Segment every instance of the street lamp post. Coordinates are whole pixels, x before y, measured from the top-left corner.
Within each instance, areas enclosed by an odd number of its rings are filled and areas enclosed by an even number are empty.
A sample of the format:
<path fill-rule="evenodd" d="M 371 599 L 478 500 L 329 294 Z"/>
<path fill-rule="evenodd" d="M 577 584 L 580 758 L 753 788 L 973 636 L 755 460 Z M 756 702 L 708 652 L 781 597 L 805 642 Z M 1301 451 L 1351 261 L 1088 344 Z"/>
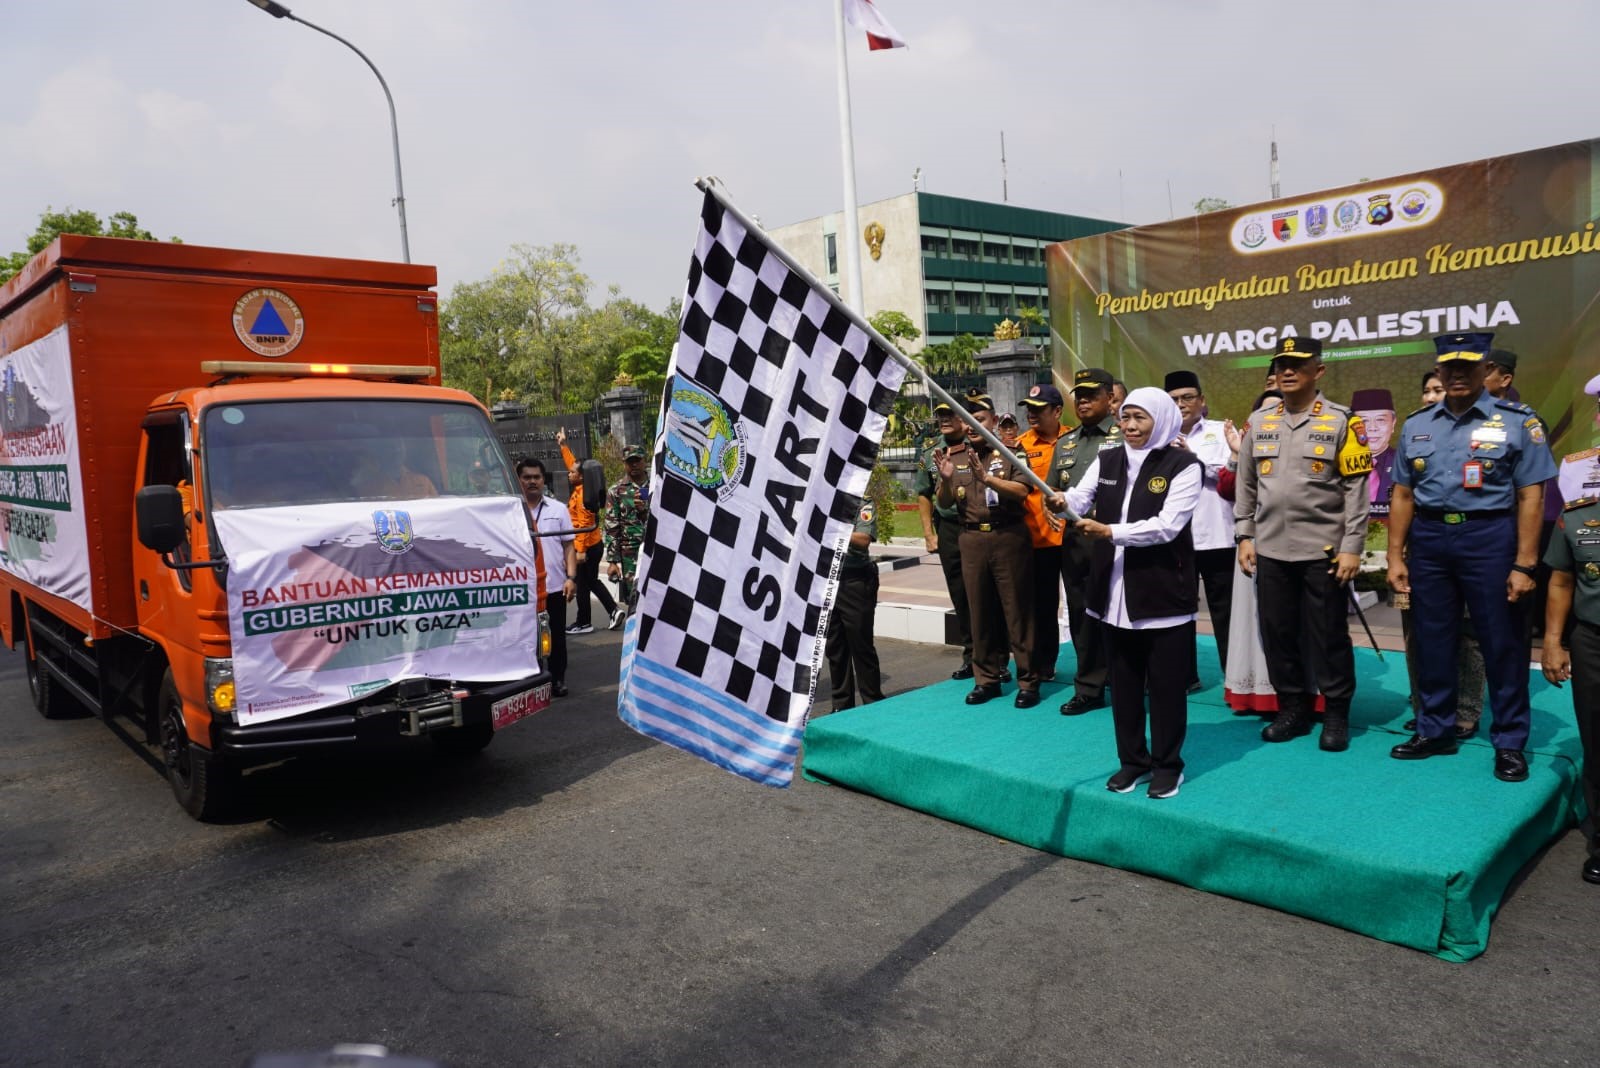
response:
<path fill-rule="evenodd" d="M 372 61 L 358 48 L 343 37 L 293 14 L 290 9 L 272 0 L 246 0 L 275 18 L 286 18 L 299 23 L 330 37 L 348 47 L 362 59 L 378 79 L 387 100 L 390 113 L 395 175 L 396 194 L 393 201 L 398 211 L 403 258 L 406 263 L 411 263 L 408 238 L 397 120 L 394 102 L 388 86 L 381 73 Z"/>

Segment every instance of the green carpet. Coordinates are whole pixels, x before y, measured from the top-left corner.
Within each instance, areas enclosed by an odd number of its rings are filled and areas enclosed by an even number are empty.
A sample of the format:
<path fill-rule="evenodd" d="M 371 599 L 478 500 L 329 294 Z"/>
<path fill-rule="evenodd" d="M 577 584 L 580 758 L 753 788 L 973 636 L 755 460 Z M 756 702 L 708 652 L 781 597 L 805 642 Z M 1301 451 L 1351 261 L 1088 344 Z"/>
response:
<path fill-rule="evenodd" d="M 1576 774 L 1581 752 L 1567 689 L 1555 690 L 1534 673 L 1529 781 L 1512 784 L 1495 780 L 1486 719 L 1477 738 L 1456 755 L 1415 762 L 1393 761 L 1388 749 L 1403 737 L 1407 684 L 1402 655 L 1356 649 L 1359 684 L 1352 709 L 1352 747 L 1343 754 L 1321 752 L 1314 735 L 1276 746 L 1259 740 L 1260 719 L 1234 716 L 1224 705 L 1213 642 L 1199 638 L 1204 692 L 1190 696 L 1185 781 L 1179 797 L 1162 801 L 1105 791 L 1104 782 L 1117 766 L 1109 709 L 1069 718 L 1056 712 L 1071 685 L 1045 684 L 1043 703 L 1027 711 L 1013 708 L 1011 684 L 1002 698 L 975 708 L 963 704 L 970 682 L 947 682 L 811 721 L 805 736 L 804 773 L 811 778 L 849 788 L 1052 853 L 1135 871 L 1303 916 L 1456 961 L 1470 960 L 1485 951 L 1492 918 L 1517 870 L 1575 821 L 1582 805 Z M 1072 650 L 1064 645 L 1058 674 L 1072 678 Z"/>

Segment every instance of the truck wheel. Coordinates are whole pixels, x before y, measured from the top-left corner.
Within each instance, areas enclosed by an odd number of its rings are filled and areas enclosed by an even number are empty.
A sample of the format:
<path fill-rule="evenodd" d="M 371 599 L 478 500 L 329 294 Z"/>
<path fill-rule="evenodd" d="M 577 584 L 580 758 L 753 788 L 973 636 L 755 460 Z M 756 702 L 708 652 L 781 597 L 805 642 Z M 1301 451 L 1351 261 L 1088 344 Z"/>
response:
<path fill-rule="evenodd" d="M 429 734 L 439 754 L 449 759 L 461 759 L 477 754 L 493 740 L 494 732 L 492 724 L 475 724 L 447 730 L 433 732 Z"/>
<path fill-rule="evenodd" d="M 232 805 L 239 777 L 218 754 L 189 740 L 181 703 L 170 669 L 165 674 L 160 688 L 159 709 L 162 755 L 170 785 L 177 801 L 192 817 L 202 821 L 221 819 Z"/>
<path fill-rule="evenodd" d="M 26 662 L 26 678 L 31 698 L 38 713 L 45 719 L 59 719 L 72 718 L 79 710 L 77 703 L 59 685 L 54 677 L 41 666 L 35 651 L 30 647 Z"/>

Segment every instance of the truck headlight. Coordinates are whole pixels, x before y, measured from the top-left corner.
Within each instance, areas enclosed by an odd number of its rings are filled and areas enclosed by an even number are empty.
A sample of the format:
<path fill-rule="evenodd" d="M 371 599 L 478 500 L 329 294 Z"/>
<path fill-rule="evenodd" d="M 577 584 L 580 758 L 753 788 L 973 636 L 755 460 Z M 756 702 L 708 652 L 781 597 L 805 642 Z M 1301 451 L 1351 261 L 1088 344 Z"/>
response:
<path fill-rule="evenodd" d="M 214 715 L 231 716 L 235 710 L 236 700 L 233 666 L 231 658 L 205 658 L 205 682 L 208 707 Z"/>

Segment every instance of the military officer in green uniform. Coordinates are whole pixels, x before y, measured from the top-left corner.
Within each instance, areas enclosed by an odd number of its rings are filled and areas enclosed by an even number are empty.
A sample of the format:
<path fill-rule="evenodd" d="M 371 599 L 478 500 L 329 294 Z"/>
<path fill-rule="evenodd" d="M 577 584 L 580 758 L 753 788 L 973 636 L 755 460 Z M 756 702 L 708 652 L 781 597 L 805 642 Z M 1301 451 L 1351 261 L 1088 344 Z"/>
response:
<path fill-rule="evenodd" d="M 608 494 L 604 530 L 605 557 L 608 565 L 608 577 L 619 586 L 618 601 L 630 614 L 637 606 L 636 571 L 638 553 L 646 530 L 649 508 L 649 482 L 645 451 L 640 445 L 629 445 L 624 448 L 625 477 L 612 486 Z M 616 629 L 625 617 L 625 612 L 613 614 L 611 629 Z"/>
<path fill-rule="evenodd" d="M 1039 678 L 1034 663 L 1032 541 L 1023 520 L 1023 503 L 1031 489 L 1018 473 L 1022 462 L 1012 453 L 994 449 L 974 431 L 968 433 L 966 448 L 959 452 L 942 450 L 936 455 L 940 476 L 936 501 L 942 507 L 958 509 L 962 527 L 960 538 L 962 567 L 974 641 L 975 688 L 965 697 L 968 704 L 980 704 L 999 696 L 1006 663 L 1006 634 L 1017 669 L 1018 692 L 1014 702 L 1017 708 L 1031 708 L 1039 702 Z M 968 396 L 966 406 L 977 422 L 993 433 L 997 423 L 992 399 L 984 393 Z"/>
<path fill-rule="evenodd" d="M 832 707 L 835 712 L 858 704 L 868 704 L 882 699 L 879 658 L 874 645 L 875 609 L 878 597 L 879 581 L 877 566 L 869 556 L 869 547 L 878 535 L 873 501 L 866 499 L 862 504 L 839 566 L 839 580 L 825 635 L 825 651 L 832 683 Z"/>
<path fill-rule="evenodd" d="M 1071 641 L 1077 662 L 1074 696 L 1059 707 L 1061 715 L 1076 715 L 1106 706 L 1105 690 L 1109 661 L 1101 623 L 1086 612 L 1088 581 L 1092 543 L 1069 524 L 1062 538 L 1061 577 L 1066 593 Z M 1085 368 L 1074 374 L 1072 394 L 1079 425 L 1059 435 L 1046 484 L 1062 493 L 1078 484 L 1101 450 L 1121 446 L 1122 438 L 1113 403 L 1112 387 L 1115 380 L 1109 372 L 1099 368 Z"/>
<path fill-rule="evenodd" d="M 955 617 L 962 649 L 961 666 L 951 674 L 957 680 L 972 678 L 973 641 L 969 609 L 962 572 L 959 537 L 962 530 L 957 507 L 942 507 L 936 500 L 938 476 L 937 451 L 944 449 L 955 455 L 966 450 L 965 426 L 948 403 L 941 401 L 934 408 L 941 440 L 925 446 L 919 455 L 914 483 L 927 551 L 938 555 Z"/>
<path fill-rule="evenodd" d="M 1551 570 L 1545 613 L 1545 626 L 1541 668 L 1546 679 L 1558 687 L 1569 679 L 1583 753 L 1582 781 L 1587 812 L 1583 827 L 1587 842 L 1587 857 L 1581 871 L 1583 880 L 1600 885 L 1600 498 L 1590 496 L 1569 501 L 1558 521 L 1543 561 Z M 1571 616 L 1571 633 L 1562 638 Z"/>

